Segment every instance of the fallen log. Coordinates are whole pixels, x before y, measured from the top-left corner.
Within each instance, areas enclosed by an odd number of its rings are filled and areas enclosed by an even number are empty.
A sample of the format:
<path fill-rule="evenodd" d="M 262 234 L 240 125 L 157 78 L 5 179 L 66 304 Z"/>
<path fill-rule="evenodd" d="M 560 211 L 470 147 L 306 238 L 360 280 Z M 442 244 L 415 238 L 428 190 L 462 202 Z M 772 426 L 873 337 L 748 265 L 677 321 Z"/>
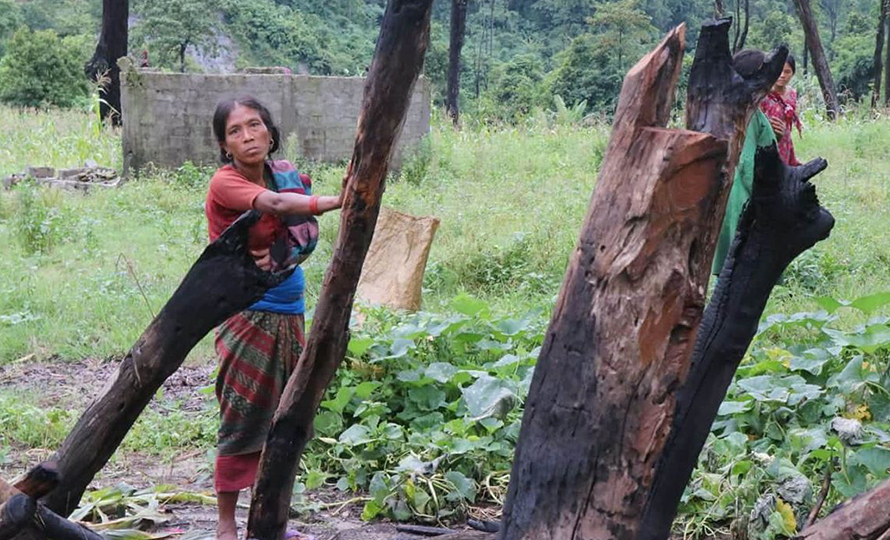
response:
<path fill-rule="evenodd" d="M 237 220 L 214 242 L 205 249 L 166 304 L 124 358 L 116 375 L 109 381 L 99 397 L 93 401 L 80 418 L 57 452 L 57 459 L 61 482 L 44 500 L 47 507 L 62 515 L 68 515 L 76 508 L 85 490 L 95 475 L 108 461 L 140 414 L 167 378 L 177 370 L 193 347 L 218 324 L 257 301 L 267 289 L 283 281 L 290 272 L 272 274 L 259 269 L 247 250 L 248 229 L 259 219 L 259 212 L 251 211 Z"/>
<path fill-rule="evenodd" d="M 331 263 L 327 270 L 305 349 L 285 388 L 263 450 L 257 479 L 253 491 L 246 538 L 265 540 L 279 540 L 285 531 L 294 480 L 303 449 L 312 435 L 312 423 L 320 400 L 344 356 L 349 339 L 348 325 L 358 282 L 377 219 L 390 157 L 403 125 L 414 85 L 420 73 L 429 39 L 432 0 L 389 0 L 384 15 L 374 57 L 368 74 L 354 151 L 344 180 L 345 191 L 338 237 Z"/>
<path fill-rule="evenodd" d="M 8 540 L 20 533 L 22 529 L 31 523 L 35 514 L 37 504 L 34 499 L 24 494 L 17 494 L 5 501 L 0 507 L 0 540 Z"/>
<path fill-rule="evenodd" d="M 871 491 L 862 494 L 842 504 L 826 517 L 805 529 L 796 536 L 794 540 L 847 540 L 851 539 L 870 540 L 885 540 L 890 537 L 890 488 L 890 480 L 886 480 Z"/>
<path fill-rule="evenodd" d="M 679 27 L 627 74 L 622 87 L 609 144 L 577 246 L 571 260 L 532 381 L 512 471 L 499 539 L 575 539 L 588 538 L 637 539 L 646 532 L 642 522 L 656 478 L 656 466 L 665 450 L 674 417 L 676 392 L 685 379 L 703 308 L 711 261 L 746 125 L 757 104 L 780 73 L 787 50 L 782 50 L 755 72 L 744 77 L 733 70 L 728 38 L 729 20 L 704 24 L 690 76 L 687 126 L 700 132 L 665 129 L 684 47 L 684 30 Z"/>

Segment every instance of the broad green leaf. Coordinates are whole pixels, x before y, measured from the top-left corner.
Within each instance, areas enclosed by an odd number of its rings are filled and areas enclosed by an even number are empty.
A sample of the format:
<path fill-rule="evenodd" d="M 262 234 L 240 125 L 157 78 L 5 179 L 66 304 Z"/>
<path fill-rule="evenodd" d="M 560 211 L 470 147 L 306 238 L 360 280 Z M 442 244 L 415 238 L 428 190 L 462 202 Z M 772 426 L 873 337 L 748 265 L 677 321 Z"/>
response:
<path fill-rule="evenodd" d="M 883 347 L 890 346 L 890 327 L 883 324 L 868 325 L 858 333 L 847 333 L 842 331 L 826 328 L 821 330 L 830 337 L 837 345 L 844 347 L 852 346 L 857 348 L 866 353 L 872 353 Z"/>
<path fill-rule="evenodd" d="M 890 304 L 890 292 L 884 292 L 858 298 L 849 303 L 850 306 L 864 312 L 864 313 L 869 314 L 881 307 Z"/>
<path fill-rule="evenodd" d="M 477 299 L 465 294 L 461 294 L 451 300 L 451 306 L 460 313 L 471 317 L 484 314 L 489 308 L 488 304 L 482 300 Z"/>
<path fill-rule="evenodd" d="M 509 354 L 504 356 L 496 362 L 493 366 L 495 368 L 507 367 L 512 366 L 520 362 L 521 360 L 517 355 Z"/>
<path fill-rule="evenodd" d="M 356 357 L 361 357 L 374 343 L 374 339 L 370 338 L 353 338 L 349 340 L 348 349 L 351 354 Z"/>
<path fill-rule="evenodd" d="M 428 366 L 425 371 L 425 376 L 443 384 L 448 383 L 451 379 L 460 369 L 450 363 L 440 362 L 435 362 Z"/>
<path fill-rule="evenodd" d="M 408 392 L 408 396 L 411 401 L 416 404 L 419 409 L 423 411 L 434 411 L 447 404 L 445 400 L 446 396 L 445 392 L 431 385 L 412 388 Z"/>
<path fill-rule="evenodd" d="M 463 390 L 463 397 L 470 415 L 473 419 L 477 420 L 494 415 L 499 416 L 505 414 L 515 406 L 517 400 L 513 391 L 506 382 L 488 375 L 484 375 L 471 385 Z"/>
<path fill-rule="evenodd" d="M 375 390 L 381 386 L 381 382 L 371 381 L 366 381 L 361 383 L 354 388 L 356 398 L 363 400 L 369 399 Z"/>
<path fill-rule="evenodd" d="M 457 493 L 461 497 L 471 503 L 475 503 L 476 491 L 475 482 L 458 471 L 450 471 L 445 474 L 445 479 L 453 485 Z M 446 497 L 450 500 L 454 501 L 450 494 Z"/>
<path fill-rule="evenodd" d="M 793 371 L 804 371 L 818 376 L 822 373 L 824 366 L 832 359 L 827 355 L 808 351 L 802 356 L 793 356 L 790 360 L 789 365 L 789 369 Z"/>
<path fill-rule="evenodd" d="M 853 459 L 857 463 L 861 464 L 866 467 L 869 471 L 879 479 L 885 479 L 888 475 L 888 469 L 890 469 L 890 449 L 878 446 L 860 449 L 853 454 Z"/>
<path fill-rule="evenodd" d="M 391 490 L 388 482 L 385 473 L 378 471 L 372 477 L 369 487 L 369 491 L 374 500 L 381 504 L 389 494 Z"/>
<path fill-rule="evenodd" d="M 826 296 L 820 297 L 814 297 L 813 300 L 815 303 L 824 309 L 829 313 L 833 313 L 840 308 L 848 305 L 848 302 L 842 302 L 830 297 Z"/>
<path fill-rule="evenodd" d="M 751 409 L 753 405 L 753 401 L 747 400 L 749 401 L 724 401 L 720 406 L 718 412 L 718 416 L 723 416 L 736 414 L 745 412 Z"/>
<path fill-rule="evenodd" d="M 321 471 L 315 469 L 314 468 L 301 476 L 307 489 L 315 489 L 323 485 L 327 479 L 329 475 Z"/>
<path fill-rule="evenodd" d="M 322 401 L 321 406 L 337 413 L 342 414 L 344 410 L 349 403 L 355 391 L 352 387 L 341 387 L 337 392 L 336 397 L 331 400 Z"/>
<path fill-rule="evenodd" d="M 366 502 L 366 503 L 361 514 L 361 519 L 364 521 L 370 521 L 377 517 L 383 510 L 385 507 L 374 499 L 371 500 Z"/>
<path fill-rule="evenodd" d="M 370 430 L 365 426 L 361 424 L 354 424 L 340 435 L 339 442 L 349 446 L 354 446 L 367 443 L 373 440 L 370 435 Z"/>
<path fill-rule="evenodd" d="M 329 435 L 334 435 L 340 432 L 343 426 L 342 416 L 338 413 L 331 411 L 320 411 L 316 416 L 314 420 L 314 427 L 317 433 L 322 436 Z"/>
<path fill-rule="evenodd" d="M 530 321 L 524 319 L 520 320 L 510 319 L 505 319 L 498 322 L 496 326 L 497 330 L 507 336 L 514 336 L 526 329 L 528 326 Z"/>

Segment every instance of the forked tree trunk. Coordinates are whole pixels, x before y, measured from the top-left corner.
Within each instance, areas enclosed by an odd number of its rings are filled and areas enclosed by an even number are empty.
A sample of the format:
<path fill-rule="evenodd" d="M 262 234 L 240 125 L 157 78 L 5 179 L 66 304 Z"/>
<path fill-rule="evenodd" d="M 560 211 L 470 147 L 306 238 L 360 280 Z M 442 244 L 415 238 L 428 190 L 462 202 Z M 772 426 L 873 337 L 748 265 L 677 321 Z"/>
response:
<path fill-rule="evenodd" d="M 795 540 L 847 540 L 851 539 L 868 540 L 885 540 L 890 537 L 890 480 L 886 480 L 871 491 L 862 494 L 844 503 L 823 519 L 808 527 L 796 536 Z"/>
<path fill-rule="evenodd" d="M 267 289 L 282 282 L 286 275 L 263 272 L 257 266 L 247 250 L 247 237 L 250 226 L 259 219 L 259 212 L 251 211 L 240 218 L 213 243 L 205 249 L 166 304 L 123 360 L 117 374 L 107 384 L 101 395 L 88 407 L 64 441 L 57 457 L 61 483 L 44 500 L 49 508 L 62 515 L 68 515 L 77 507 L 84 491 L 95 475 L 108 461 L 140 414 L 167 378 L 177 370 L 193 347 L 210 331 L 229 317 L 245 309 L 260 298 Z"/>
<path fill-rule="evenodd" d="M 446 109 L 456 127 L 459 122 L 459 99 L 461 76 L 461 53 L 464 43 L 466 24 L 466 19 L 469 0 L 452 0 L 448 77 L 447 82 Z"/>
<path fill-rule="evenodd" d="M 751 200 L 739 222 L 738 231 L 699 330 L 688 377 L 677 392 L 671 432 L 661 460 L 655 472 L 656 479 L 644 518 L 642 540 L 667 540 L 683 492 L 691 476 L 718 410 L 738 366 L 754 336 L 771 291 L 784 271 L 794 258 L 828 236 L 834 222 L 833 216 L 819 206 L 814 186 L 807 182 L 828 165 L 823 159 L 817 159 L 799 167 L 787 167 L 780 158 L 775 146 L 758 150 L 755 163 L 754 187 Z"/>
<path fill-rule="evenodd" d="M 284 536 L 294 480 L 303 449 L 312 435 L 312 423 L 319 403 L 345 353 L 349 337 L 348 326 L 357 285 L 376 222 L 391 154 L 403 126 L 415 82 L 420 74 L 429 40 L 432 0 L 390 0 L 385 11 L 374 57 L 367 80 L 354 151 L 345 179 L 345 195 L 339 232 L 331 263 L 327 270 L 305 349 L 284 390 L 262 453 L 260 467 L 253 491 L 246 538 L 265 540 L 278 540 Z"/>
<path fill-rule="evenodd" d="M 742 78 L 731 67 L 728 19 L 703 26 L 689 82 L 688 126 L 698 132 L 665 129 L 684 46 L 683 27 L 671 33 L 660 46 L 629 71 L 622 88 L 609 145 L 579 242 L 571 261 L 537 365 L 527 401 L 500 533 L 502 540 L 588 538 L 633 539 L 645 532 L 639 527 L 674 414 L 675 392 L 685 377 L 700 317 L 715 243 L 748 118 L 781 71 L 787 51 L 782 51 L 756 73 Z"/>
<path fill-rule="evenodd" d="M 819 81 L 826 107 L 827 117 L 831 120 L 835 120 L 840 109 L 836 89 L 820 38 L 817 24 L 811 10 L 809 0 L 793 0 L 803 28 L 807 47 L 811 56 L 813 68 Z"/>
<path fill-rule="evenodd" d="M 103 121 L 111 114 L 113 125 L 121 125 L 121 105 L 120 70 L 116 61 L 127 54 L 128 32 L 129 0 L 103 0 L 102 28 L 94 54 L 90 61 L 85 65 L 85 71 L 88 77 L 95 81 L 105 73 L 110 78 L 106 87 L 100 91 L 100 96 L 103 100 L 100 104 L 100 115 Z"/>
<path fill-rule="evenodd" d="M 871 106 L 874 108 L 880 105 L 881 101 L 881 89 L 883 61 L 882 55 L 885 38 L 885 30 L 887 25 L 888 11 L 890 8 L 890 0 L 881 0 L 881 6 L 879 14 L 879 19 L 877 27 L 875 51 L 873 61 L 873 68 L 875 73 Z"/>

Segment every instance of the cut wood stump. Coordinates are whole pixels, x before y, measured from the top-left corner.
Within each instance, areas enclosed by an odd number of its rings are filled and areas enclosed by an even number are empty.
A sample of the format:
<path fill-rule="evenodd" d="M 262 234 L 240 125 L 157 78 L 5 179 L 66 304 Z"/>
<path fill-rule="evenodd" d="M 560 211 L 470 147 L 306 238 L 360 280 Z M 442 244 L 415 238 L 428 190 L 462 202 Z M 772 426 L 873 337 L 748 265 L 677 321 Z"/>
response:
<path fill-rule="evenodd" d="M 665 129 L 685 45 L 683 26 L 675 30 L 627 74 L 622 87 L 609 144 L 577 246 L 571 260 L 532 381 L 517 448 L 499 538 L 504 540 L 637 539 L 646 532 L 642 524 L 674 419 L 677 389 L 685 382 L 702 313 L 710 267 L 746 125 L 757 104 L 781 72 L 787 50 L 781 49 L 752 74 L 735 72 L 729 48 L 729 19 L 703 25 L 691 73 L 687 106 L 687 131 Z"/>
<path fill-rule="evenodd" d="M 193 347 L 216 326 L 231 316 L 245 309 L 262 297 L 266 290 L 282 282 L 290 272 L 272 274 L 259 269 L 247 249 L 248 231 L 261 215 L 253 210 L 237 220 L 214 242 L 208 246 L 191 268 L 169 300 L 122 361 L 118 372 L 107 384 L 100 396 L 86 409 L 56 454 L 61 482 L 44 500 L 47 507 L 62 515 L 69 515 L 78 505 L 83 493 L 95 475 L 108 461 L 140 414 L 167 378 L 177 370 Z"/>
<path fill-rule="evenodd" d="M 253 491 L 246 538 L 264 540 L 280 540 L 284 535 L 295 477 L 302 452 L 312 435 L 312 424 L 319 402 L 345 354 L 349 338 L 348 326 L 358 281 L 376 223 L 391 155 L 404 123 L 413 87 L 420 73 L 429 39 L 432 0 L 390 0 L 385 11 L 374 57 L 367 78 L 354 151 L 344 181 L 345 194 L 339 232 L 331 263 L 327 270 L 304 351 L 284 390 L 262 453 L 260 467 Z"/>

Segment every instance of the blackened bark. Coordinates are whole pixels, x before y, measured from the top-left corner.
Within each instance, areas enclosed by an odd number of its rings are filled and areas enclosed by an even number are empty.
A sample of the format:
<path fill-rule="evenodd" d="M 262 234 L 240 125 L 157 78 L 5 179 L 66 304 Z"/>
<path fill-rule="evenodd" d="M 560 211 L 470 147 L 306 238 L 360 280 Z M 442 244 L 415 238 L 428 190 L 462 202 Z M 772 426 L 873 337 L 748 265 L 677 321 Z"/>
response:
<path fill-rule="evenodd" d="M 795 257 L 827 237 L 834 223 L 833 217 L 819 205 L 814 186 L 807 182 L 828 165 L 823 159 L 817 159 L 799 167 L 787 167 L 780 158 L 774 146 L 759 150 L 756 158 L 754 186 L 751 201 L 743 213 L 736 236 L 699 330 L 688 377 L 678 391 L 671 435 L 656 473 L 656 482 L 646 508 L 641 540 L 663 540 L 668 538 L 680 499 L 737 367 L 754 336 L 770 293 L 784 270 Z"/>
<path fill-rule="evenodd" d="M 34 517 L 37 505 L 33 499 L 23 494 L 17 494 L 7 500 L 0 505 L 0 540 L 9 540 L 18 534 L 22 529 L 28 525 Z"/>
<path fill-rule="evenodd" d="M 120 70 L 116 61 L 127 54 L 128 30 L 129 0 L 103 0 L 103 12 L 101 33 L 93 56 L 85 66 L 85 72 L 89 78 L 95 81 L 104 75 L 108 77 L 107 85 L 100 90 L 100 115 L 103 121 L 111 115 L 113 125 L 120 125 L 122 112 L 121 107 Z"/>
<path fill-rule="evenodd" d="M 303 449 L 312 435 L 312 424 L 319 402 L 345 354 L 349 337 L 348 326 L 357 285 L 377 219 L 391 154 L 403 126 L 414 86 L 421 71 L 429 39 L 432 0 L 390 0 L 385 11 L 374 57 L 368 75 L 353 156 L 344 179 L 345 195 L 339 232 L 331 263 L 327 270 L 305 349 L 284 390 L 262 453 L 260 468 L 253 491 L 246 538 L 265 540 L 279 540 L 284 536 L 295 476 Z"/>
<path fill-rule="evenodd" d="M 813 68 L 819 81 L 826 107 L 827 117 L 831 120 L 835 120 L 840 110 L 836 89 L 822 44 L 816 22 L 811 10 L 809 0 L 793 0 L 795 6 L 803 27 L 807 47 L 811 56 Z"/>
<path fill-rule="evenodd" d="M 876 35 L 876 40 L 875 51 L 873 61 L 873 68 L 875 73 L 874 84 L 874 88 L 871 105 L 873 109 L 880 104 L 883 61 L 882 55 L 885 38 L 885 31 L 887 24 L 888 9 L 890 9 L 890 0 L 882 0 L 879 14 L 879 18 Z"/>
<path fill-rule="evenodd" d="M 248 228 L 259 220 L 260 213 L 252 210 L 237 220 L 213 243 L 208 246 L 189 271 L 169 300 L 122 361 L 118 372 L 107 384 L 101 395 L 88 407 L 65 440 L 56 456 L 62 482 L 43 500 L 49 508 L 62 515 L 68 515 L 77 507 L 84 491 L 95 475 L 107 462 L 140 414 L 166 379 L 176 371 L 191 350 L 208 332 L 231 316 L 245 309 L 261 298 L 267 289 L 282 282 L 290 272 L 271 274 L 259 269 L 247 249 Z"/>
<path fill-rule="evenodd" d="M 448 77 L 447 82 L 446 109 L 455 126 L 459 124 L 459 99 L 461 76 L 461 53 L 464 43 L 468 0 L 452 0 Z"/>
<path fill-rule="evenodd" d="M 890 107 L 890 8 L 888 8 L 888 13 L 886 19 L 886 25 L 885 40 L 888 44 L 885 48 L 884 80 L 885 100 L 885 106 Z"/>

